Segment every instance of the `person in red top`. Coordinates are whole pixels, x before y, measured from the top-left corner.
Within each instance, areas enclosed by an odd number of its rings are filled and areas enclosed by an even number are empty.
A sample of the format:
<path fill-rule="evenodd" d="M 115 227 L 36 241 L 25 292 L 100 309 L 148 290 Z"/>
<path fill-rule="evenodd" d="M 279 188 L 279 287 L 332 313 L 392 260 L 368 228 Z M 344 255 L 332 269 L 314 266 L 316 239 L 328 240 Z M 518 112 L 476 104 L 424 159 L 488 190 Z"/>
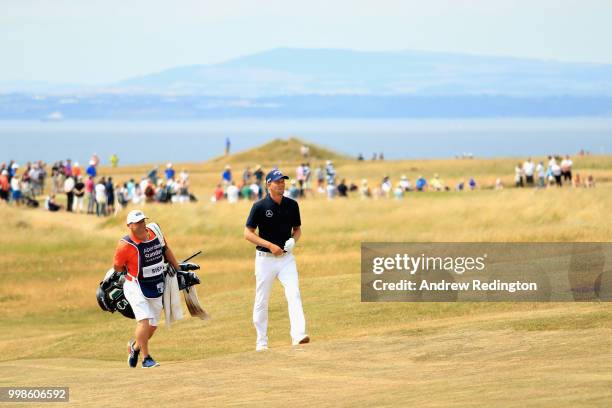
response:
<path fill-rule="evenodd" d="M 127 217 L 127 226 L 131 233 L 120 240 L 114 256 L 114 271 L 127 273 L 124 285 L 124 293 L 126 298 L 133 310 L 137 324 L 135 331 L 135 340 L 128 341 L 128 365 L 136 368 L 141 350 L 144 357 L 142 366 L 146 368 L 155 367 L 159 365 L 149 354 L 148 342 L 156 330 L 162 309 L 162 297 L 164 290 L 164 273 L 166 269 L 166 260 L 175 270 L 179 270 L 179 265 L 158 225 L 153 223 L 145 224 L 146 217 L 141 210 L 132 210 Z"/>
<path fill-rule="evenodd" d="M 0 178 L 0 200 L 6 202 L 4 203 L 8 203 L 9 197 L 10 185 L 8 175 L 8 170 L 5 169 L 1 171 Z"/>

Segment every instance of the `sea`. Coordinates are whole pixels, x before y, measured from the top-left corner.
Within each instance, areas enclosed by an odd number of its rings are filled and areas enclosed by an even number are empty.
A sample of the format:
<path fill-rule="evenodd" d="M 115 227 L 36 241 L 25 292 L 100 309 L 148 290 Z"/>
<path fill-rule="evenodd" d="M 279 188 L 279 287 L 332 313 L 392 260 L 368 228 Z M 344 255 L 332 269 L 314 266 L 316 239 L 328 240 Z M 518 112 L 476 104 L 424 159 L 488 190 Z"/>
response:
<path fill-rule="evenodd" d="M 276 139 L 298 138 L 307 144 L 312 143 L 354 157 L 362 154 L 366 160 L 382 153 L 386 160 L 454 158 L 459 157 L 489 158 L 494 157 L 540 157 L 551 154 L 574 155 L 581 151 L 597 154 L 612 154 L 612 117 L 601 118 L 501 119 L 411 119 L 399 120 L 377 119 L 300 119 L 292 120 L 236 119 L 189 121 L 18 121 L 10 120 L 0 121 L 0 162 L 16 161 L 20 163 L 37 160 L 48 162 L 69 159 L 85 164 L 94 152 L 101 158 L 102 164 L 106 164 L 113 153 L 118 156 L 121 164 L 200 162 L 222 155 L 229 139 L 231 153 L 255 147 Z"/>

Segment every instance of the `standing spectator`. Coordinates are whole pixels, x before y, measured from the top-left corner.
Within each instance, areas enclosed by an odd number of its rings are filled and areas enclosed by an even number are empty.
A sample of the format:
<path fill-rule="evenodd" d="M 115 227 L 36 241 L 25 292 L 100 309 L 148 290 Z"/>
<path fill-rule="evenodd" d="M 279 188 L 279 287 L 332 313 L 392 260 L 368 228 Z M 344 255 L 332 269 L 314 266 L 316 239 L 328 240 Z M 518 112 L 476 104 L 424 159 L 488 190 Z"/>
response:
<path fill-rule="evenodd" d="M 316 172 L 317 184 L 317 188 L 319 193 L 323 193 L 324 191 L 324 173 L 323 166 L 321 165 L 317 168 Z"/>
<path fill-rule="evenodd" d="M 143 191 L 144 191 L 145 203 L 151 203 L 155 201 L 155 196 L 156 192 L 152 180 L 148 179 L 145 179 L 146 181 L 145 187 Z"/>
<path fill-rule="evenodd" d="M 530 187 L 534 185 L 534 176 L 535 166 L 531 158 L 527 158 L 529 159 L 523 163 L 523 171 L 525 175 L 525 177 L 526 185 Z"/>
<path fill-rule="evenodd" d="M 89 175 L 85 183 L 85 191 L 88 197 L 87 214 L 92 214 L 94 213 L 94 209 L 96 206 L 95 190 L 95 186 L 94 177 Z"/>
<path fill-rule="evenodd" d="M 189 173 L 183 168 L 180 173 L 179 176 L 179 180 L 186 184 L 187 182 L 188 184 L 189 177 Z"/>
<path fill-rule="evenodd" d="M 6 168 L 1 171 L 0 176 L 0 200 L 4 202 L 6 204 L 8 204 L 10 188 L 9 177 L 8 179 L 9 174 L 8 170 Z"/>
<path fill-rule="evenodd" d="M 18 169 L 19 169 L 19 165 L 11 160 L 10 166 L 8 167 L 9 175 L 9 181 L 12 181 L 12 177 L 16 177 Z"/>
<path fill-rule="evenodd" d="M 571 185 L 572 179 L 572 169 L 573 163 L 568 154 L 565 158 L 561 163 L 561 169 L 563 180 L 569 182 Z"/>
<path fill-rule="evenodd" d="M 594 188 L 595 186 L 595 180 L 593 175 L 591 174 L 589 174 L 586 179 L 585 183 L 585 187 L 588 188 Z"/>
<path fill-rule="evenodd" d="M 116 153 L 113 153 L 110 158 L 110 162 L 112 167 L 115 168 L 118 166 L 119 159 Z"/>
<path fill-rule="evenodd" d="M 231 142 L 229 137 L 226 137 L 225 146 L 225 156 L 228 156 L 230 153 L 231 146 Z"/>
<path fill-rule="evenodd" d="M 573 179 L 573 186 L 576 187 L 582 187 L 581 181 L 581 177 L 579 173 L 576 173 L 575 177 Z"/>
<path fill-rule="evenodd" d="M 331 184 L 328 180 L 327 189 L 327 198 L 330 199 L 330 200 L 335 198 L 337 191 L 334 180 L 332 180 Z"/>
<path fill-rule="evenodd" d="M 292 180 L 290 184 L 290 188 L 287 191 L 285 195 L 286 196 L 292 199 L 297 200 L 299 196 L 300 192 L 299 187 L 298 189 L 296 180 Z"/>
<path fill-rule="evenodd" d="M 52 171 L 51 181 L 52 185 L 52 194 L 56 194 L 64 192 L 63 190 L 65 181 L 64 167 L 58 162 L 53 166 Z"/>
<path fill-rule="evenodd" d="M 67 177 L 72 177 L 73 175 L 72 168 L 73 170 L 71 159 L 67 159 L 65 164 L 64 167 L 64 175 Z"/>
<path fill-rule="evenodd" d="M 30 177 L 32 185 L 34 195 L 37 196 L 43 194 L 43 186 L 45 175 L 41 167 L 41 162 L 33 163 L 30 173 Z"/>
<path fill-rule="evenodd" d="M 244 185 L 249 185 L 250 183 L 251 178 L 252 174 L 250 169 L 251 168 L 247 166 L 244 171 L 242 176 L 242 180 Z"/>
<path fill-rule="evenodd" d="M 524 171 L 522 166 L 519 162 L 515 168 L 515 185 L 517 188 L 520 187 L 524 187 L 524 182 L 523 177 Z"/>
<path fill-rule="evenodd" d="M 296 178 L 298 185 L 299 192 L 299 196 L 303 196 L 304 194 L 304 187 L 305 177 L 304 170 L 305 164 L 303 163 L 296 168 Z"/>
<path fill-rule="evenodd" d="M 240 191 L 242 198 L 246 200 L 250 200 L 251 198 L 252 192 L 248 183 L 244 183 Z"/>
<path fill-rule="evenodd" d="M 469 186 L 471 191 L 475 190 L 477 185 L 475 180 L 472 176 L 469 181 Z M 533 184 L 533 179 L 532 182 Z"/>
<path fill-rule="evenodd" d="M 21 206 L 22 197 L 21 184 L 19 178 L 16 173 L 13 173 L 13 176 L 10 181 L 10 188 L 12 192 L 12 200 L 17 206 Z"/>
<path fill-rule="evenodd" d="M 303 188 L 304 192 L 304 195 L 308 194 L 312 195 L 312 188 L 311 183 L 312 177 L 312 173 L 309 162 L 306 162 L 304 166 L 304 184 Z"/>
<path fill-rule="evenodd" d="M 338 186 L 337 185 L 338 196 L 341 197 L 347 198 L 348 196 L 347 191 L 348 193 L 348 188 L 346 184 L 346 180 L 344 179 L 343 178 Z"/>
<path fill-rule="evenodd" d="M 366 199 L 371 197 L 371 192 L 369 186 L 368 188 L 368 183 L 367 179 L 362 179 L 361 183 L 360 194 L 360 195 L 362 199 Z"/>
<path fill-rule="evenodd" d="M 444 189 L 444 182 L 440 179 L 438 174 L 434 174 L 434 175 L 433 179 L 430 180 L 430 184 L 433 190 L 436 191 L 443 191 Z"/>
<path fill-rule="evenodd" d="M 399 182 L 394 190 L 394 197 L 399 200 L 403 199 L 404 194 L 404 190 L 402 187 L 400 183 Z"/>
<path fill-rule="evenodd" d="M 147 175 L 147 178 L 150 179 L 153 184 L 153 185 L 157 185 L 158 181 L 158 166 L 156 166 L 152 168 Z"/>
<path fill-rule="evenodd" d="M 412 186 L 410 181 L 407 177 L 406 175 L 402 175 L 401 178 L 400 182 L 400 186 L 403 190 L 404 192 L 408 192 L 412 190 Z"/>
<path fill-rule="evenodd" d="M 121 186 L 117 185 L 116 191 L 117 197 L 117 201 L 121 208 L 121 209 L 125 209 L 129 203 L 131 198 L 129 197 L 128 193 L 127 182 Z"/>
<path fill-rule="evenodd" d="M 415 183 L 416 190 L 419 192 L 424 192 L 427 186 L 427 182 L 425 178 L 421 175 L 420 174 Z"/>
<path fill-rule="evenodd" d="M 67 198 L 66 211 L 71 212 L 73 211 L 73 203 L 74 195 L 75 181 L 73 177 L 71 176 L 67 176 L 64 182 L 63 190 L 66 195 Z"/>
<path fill-rule="evenodd" d="M 217 202 L 222 200 L 224 196 L 224 192 L 222 187 L 221 184 L 217 184 L 217 185 L 214 192 L 214 201 Z"/>
<path fill-rule="evenodd" d="M 78 162 L 75 162 L 73 166 L 72 171 L 73 177 L 75 177 L 75 179 L 78 179 L 78 177 L 82 176 L 82 170 Z"/>
<path fill-rule="evenodd" d="M 229 165 L 226 165 L 222 174 L 222 182 L 223 186 L 227 188 L 227 186 L 231 185 L 232 181 L 232 177 L 231 168 Z"/>
<path fill-rule="evenodd" d="M 385 175 L 381 183 L 381 190 L 382 194 L 385 198 L 389 198 L 391 193 L 392 188 L 392 184 L 388 175 Z"/>
<path fill-rule="evenodd" d="M 95 161 L 90 159 L 88 167 L 87 166 L 86 171 L 87 175 L 91 177 L 91 178 L 95 178 L 97 175 L 97 171 L 95 163 Z"/>
<path fill-rule="evenodd" d="M 261 196 L 261 189 L 259 185 L 254 181 L 250 186 L 250 188 L 252 195 L 252 199 L 256 201 L 257 199 L 258 201 L 260 194 Z"/>
<path fill-rule="evenodd" d="M 85 192 L 85 183 L 83 183 L 81 174 L 77 178 L 74 188 L 74 197 L 73 212 L 83 213 L 83 204 Z"/>
<path fill-rule="evenodd" d="M 115 209 L 115 193 L 113 181 L 112 177 L 109 177 L 106 183 L 107 207 L 107 214 L 113 214 Z"/>
<path fill-rule="evenodd" d="M 239 192 L 238 186 L 237 188 L 232 180 L 227 188 L 227 198 L 229 203 L 233 204 L 237 202 L 239 197 Z"/>
<path fill-rule="evenodd" d="M 133 204 L 138 205 L 144 200 L 142 198 L 144 194 L 140 184 L 134 184 L 134 186 L 131 199 Z"/>
<path fill-rule="evenodd" d="M 125 185 L 127 192 L 127 196 L 126 196 L 128 200 L 132 200 L 135 192 L 135 182 L 133 178 L 131 178 Z"/>
<path fill-rule="evenodd" d="M 327 183 L 335 186 L 336 182 L 335 183 L 336 172 L 332 161 L 328 160 L 326 164 L 326 169 Z"/>
<path fill-rule="evenodd" d="M 535 171 L 536 171 L 538 179 L 538 188 L 544 188 L 545 186 L 545 177 L 546 175 L 544 166 L 542 161 L 540 161 L 537 166 Z"/>
<path fill-rule="evenodd" d="M 167 164 L 165 172 L 166 180 L 174 180 L 175 175 L 175 171 L 171 162 L 167 163 Z"/>
<path fill-rule="evenodd" d="M 561 166 L 555 162 L 551 166 L 551 168 L 552 174 L 555 180 L 555 185 L 556 183 L 557 187 L 562 187 L 562 173 Z"/>
<path fill-rule="evenodd" d="M 300 149 L 301 154 L 304 159 L 306 159 L 309 157 L 310 149 L 307 145 L 302 145 Z"/>
<path fill-rule="evenodd" d="M 263 195 L 263 182 L 264 172 L 262 169 L 261 165 L 257 165 L 254 172 L 255 182 L 257 184 L 258 188 L 257 199 L 261 199 Z"/>
<path fill-rule="evenodd" d="M 102 177 L 95 186 L 96 211 L 98 217 L 107 215 L 107 202 L 106 185 L 106 181 L 104 177 Z"/>

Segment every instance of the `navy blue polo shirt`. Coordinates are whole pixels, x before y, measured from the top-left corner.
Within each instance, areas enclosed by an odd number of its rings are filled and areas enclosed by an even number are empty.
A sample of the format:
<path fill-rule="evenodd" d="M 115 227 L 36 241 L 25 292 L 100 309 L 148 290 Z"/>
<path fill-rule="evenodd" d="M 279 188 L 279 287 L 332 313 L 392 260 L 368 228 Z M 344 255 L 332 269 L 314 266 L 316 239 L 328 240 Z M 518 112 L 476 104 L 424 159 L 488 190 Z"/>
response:
<path fill-rule="evenodd" d="M 293 228 L 301 226 L 301 221 L 298 203 L 294 200 L 287 197 L 283 197 L 280 204 L 277 204 L 268 193 L 265 198 L 254 203 L 247 220 L 246 226 L 252 228 L 259 229 L 258 233 L 260 237 L 282 248 L 287 240 L 291 237 Z M 257 245 L 257 250 L 265 252 L 271 252 L 266 248 Z"/>

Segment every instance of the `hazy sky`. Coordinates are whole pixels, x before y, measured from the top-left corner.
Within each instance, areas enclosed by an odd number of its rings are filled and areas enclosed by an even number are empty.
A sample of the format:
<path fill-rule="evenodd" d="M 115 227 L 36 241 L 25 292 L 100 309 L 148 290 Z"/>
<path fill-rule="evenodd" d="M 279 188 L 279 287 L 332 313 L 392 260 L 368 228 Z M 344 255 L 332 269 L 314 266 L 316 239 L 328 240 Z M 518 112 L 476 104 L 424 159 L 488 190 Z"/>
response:
<path fill-rule="evenodd" d="M 341 48 L 360 50 L 419 50 L 461 52 L 477 54 L 515 56 L 574 61 L 612 63 L 612 0 L 315 0 L 303 1 L 281 0 L 174 0 L 0 0 L 0 81 L 29 80 L 101 84 L 182 65 L 215 63 L 239 56 L 278 47 Z"/>

